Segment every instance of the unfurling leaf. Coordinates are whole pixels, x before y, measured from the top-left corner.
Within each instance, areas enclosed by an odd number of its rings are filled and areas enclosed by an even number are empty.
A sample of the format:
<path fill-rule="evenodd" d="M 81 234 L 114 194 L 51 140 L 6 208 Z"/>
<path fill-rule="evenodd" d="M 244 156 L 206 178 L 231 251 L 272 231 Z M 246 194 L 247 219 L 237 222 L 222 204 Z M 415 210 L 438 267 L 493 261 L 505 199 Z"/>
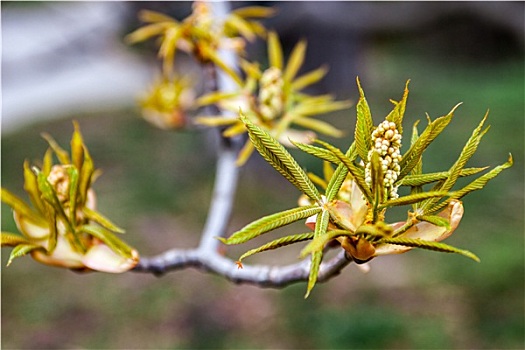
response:
<path fill-rule="evenodd" d="M 291 235 L 276 239 L 257 248 L 249 250 L 241 256 L 238 260 L 239 263 L 244 259 L 252 255 L 262 252 L 279 248 L 285 246 L 304 241 L 313 239 L 315 233 L 311 232 L 306 233 Z"/>
<path fill-rule="evenodd" d="M 248 241 L 260 235 L 275 229 L 309 217 L 315 215 L 323 209 L 317 205 L 310 205 L 312 206 L 299 207 L 266 216 L 253 222 L 242 229 L 234 233 L 228 238 L 218 238 L 224 243 L 229 245 L 236 244 L 240 244 Z"/>
<path fill-rule="evenodd" d="M 321 197 L 320 193 L 305 172 L 283 146 L 269 134 L 254 124 L 241 114 L 241 119 L 248 130 L 250 139 L 255 147 L 267 162 L 271 164 L 275 169 L 302 192 L 315 201 L 320 201 Z"/>

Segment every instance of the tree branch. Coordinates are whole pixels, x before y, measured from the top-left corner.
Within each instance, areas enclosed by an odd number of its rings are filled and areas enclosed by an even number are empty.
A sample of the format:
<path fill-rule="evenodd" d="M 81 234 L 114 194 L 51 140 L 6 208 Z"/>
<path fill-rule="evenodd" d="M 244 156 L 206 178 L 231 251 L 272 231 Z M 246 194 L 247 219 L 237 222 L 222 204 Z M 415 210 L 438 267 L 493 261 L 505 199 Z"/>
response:
<path fill-rule="evenodd" d="M 207 218 L 198 247 L 194 249 L 172 249 L 153 257 L 143 257 L 133 271 L 152 273 L 156 275 L 161 275 L 170 271 L 191 267 L 218 274 L 235 283 L 248 283 L 266 287 L 281 287 L 296 282 L 308 280 L 310 264 L 309 259 L 297 263 L 283 266 L 255 265 L 246 265 L 240 270 L 235 262 L 219 253 L 220 243 L 215 237 L 220 236 L 225 237 L 228 223 L 231 215 L 238 178 L 239 170 L 236 164 L 236 159 L 244 141 L 242 137 L 232 138 L 225 138 L 221 135 L 216 168 L 216 175 L 212 197 Z M 336 275 L 347 265 L 352 261 L 342 250 L 337 256 L 321 264 L 318 281 L 322 282 Z M 213 67 L 208 67 L 207 72 L 211 88 L 223 91 L 233 91 L 236 87 L 233 81 L 227 76 Z M 212 2 L 212 7 L 217 18 L 224 18 L 228 10 L 225 2 Z M 233 67 L 237 67 L 235 55 L 228 51 L 223 51 L 220 58 Z"/>

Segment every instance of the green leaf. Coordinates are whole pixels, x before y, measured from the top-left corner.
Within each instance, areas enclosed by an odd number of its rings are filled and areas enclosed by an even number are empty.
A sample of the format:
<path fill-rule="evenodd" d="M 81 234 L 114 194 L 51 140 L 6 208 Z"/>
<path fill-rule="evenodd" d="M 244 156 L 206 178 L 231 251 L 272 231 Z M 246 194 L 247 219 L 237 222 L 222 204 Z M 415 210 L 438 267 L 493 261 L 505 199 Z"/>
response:
<path fill-rule="evenodd" d="M 347 230 L 331 230 L 324 234 L 319 236 L 313 239 L 300 253 L 300 257 L 303 258 L 310 254 L 314 252 L 321 251 L 323 250 L 327 243 L 334 239 L 338 237 L 345 236 L 353 236 L 356 234 Z"/>
<path fill-rule="evenodd" d="M 444 172 L 439 172 L 423 174 L 413 175 L 408 175 L 400 181 L 395 184 L 401 186 L 421 186 L 435 182 L 445 180 L 449 175 L 449 171 L 442 171 Z M 474 168 L 468 168 L 462 169 L 459 175 L 461 177 L 471 176 L 476 174 L 482 171 L 487 169 L 489 167 L 478 167 Z"/>
<path fill-rule="evenodd" d="M 43 133 L 42 136 L 49 144 L 57 156 L 57 157 L 61 164 L 66 165 L 71 163 L 68 152 L 61 148 L 51 135 L 47 134 L 48 133 Z"/>
<path fill-rule="evenodd" d="M 329 162 L 335 164 L 340 164 L 341 162 L 333 153 L 323 148 L 315 146 L 297 142 L 291 140 L 292 144 L 299 149 L 304 152 L 318 158 Z"/>
<path fill-rule="evenodd" d="M 328 70 L 328 66 L 323 66 L 297 77 L 291 84 L 291 88 L 296 91 L 298 91 L 319 81 L 327 74 Z"/>
<path fill-rule="evenodd" d="M 268 33 L 268 53 L 269 63 L 271 67 L 275 67 L 281 70 L 283 69 L 283 59 L 282 48 L 278 36 L 273 30 Z"/>
<path fill-rule="evenodd" d="M 78 193 L 79 179 L 79 171 L 74 167 L 72 166 L 67 168 L 69 179 L 69 219 L 72 224 L 75 225 L 76 221 L 77 197 Z"/>
<path fill-rule="evenodd" d="M 72 163 L 79 171 L 82 167 L 84 155 L 84 144 L 83 140 L 78 123 L 74 120 L 74 130 L 71 141 L 71 153 Z"/>
<path fill-rule="evenodd" d="M 234 69 L 227 65 L 220 57 L 216 52 L 206 46 L 202 45 L 201 49 L 204 55 L 210 59 L 216 65 L 224 71 L 238 86 L 243 87 L 243 81 Z"/>
<path fill-rule="evenodd" d="M 450 223 L 447 219 L 440 216 L 434 215 L 422 215 L 416 217 L 418 220 L 428 222 L 434 225 L 447 228 L 447 231 L 450 227 Z"/>
<path fill-rule="evenodd" d="M 469 193 L 473 191 L 482 189 L 490 180 L 496 177 L 499 173 L 513 165 L 513 160 L 512 155 L 509 154 L 509 158 L 507 162 L 501 165 L 496 167 L 487 173 L 483 175 L 466 186 L 461 189 L 454 192 L 453 193 L 450 199 L 437 205 L 437 206 L 431 208 L 426 212 L 436 212 L 441 210 L 447 205 L 450 200 L 456 199 L 460 199 Z"/>
<path fill-rule="evenodd" d="M 367 161 L 368 153 L 372 146 L 372 141 L 371 136 L 374 127 L 372 118 L 370 110 L 362 88 L 360 84 L 359 78 L 357 78 L 357 83 L 359 91 L 360 97 L 356 107 L 357 111 L 357 118 L 355 132 L 355 138 L 356 146 L 358 154 L 362 160 Z"/>
<path fill-rule="evenodd" d="M 406 106 L 408 95 L 408 91 L 409 93 L 408 87 L 410 80 L 407 80 L 404 92 L 402 99 L 399 102 L 391 101 L 395 106 L 393 110 L 387 115 L 386 120 L 390 122 L 394 122 L 399 133 L 402 134 L 403 130 L 402 124 Z"/>
<path fill-rule="evenodd" d="M 172 23 L 178 23 L 178 21 L 171 17 L 162 13 L 154 11 L 148 10 L 141 10 L 139 13 L 139 17 L 141 21 L 148 23 L 152 23 L 167 22 L 171 24 Z"/>
<path fill-rule="evenodd" d="M 454 253 L 460 254 L 474 260 L 478 262 L 481 260 L 477 256 L 469 251 L 456 248 L 452 246 L 443 243 L 423 240 L 419 239 L 412 239 L 396 237 L 397 238 L 387 238 L 383 239 L 378 243 L 385 243 L 399 245 L 416 248 L 420 248 L 424 249 L 437 251 L 441 252 Z"/>
<path fill-rule="evenodd" d="M 461 104 L 457 104 L 446 116 L 440 117 L 433 121 L 429 120 L 429 124 L 415 142 L 411 146 L 408 151 L 404 154 L 400 163 L 401 170 L 397 181 L 399 181 L 409 174 L 410 174 L 413 168 L 417 166 L 421 159 L 422 154 L 429 145 L 444 129 L 450 122 L 453 116 L 454 110 Z"/>
<path fill-rule="evenodd" d="M 291 113 L 305 117 L 315 116 L 332 112 L 344 109 L 349 108 L 351 105 L 350 101 L 333 101 L 331 96 L 330 99 L 325 101 L 317 101 L 309 99 L 302 100 L 299 104 L 294 107 L 290 112 Z"/>
<path fill-rule="evenodd" d="M 334 127 L 330 124 L 326 122 L 317 119 L 313 119 L 304 117 L 294 118 L 293 123 L 303 127 L 317 132 L 326 135 L 333 137 L 339 137 L 343 136 L 343 132 L 340 130 Z"/>
<path fill-rule="evenodd" d="M 240 244 L 246 242 L 260 235 L 278 228 L 309 217 L 318 214 L 322 209 L 317 205 L 308 206 L 295 208 L 269 215 L 259 219 L 249 224 L 240 230 L 234 233 L 227 239 L 219 237 L 217 238 L 227 245 Z"/>
<path fill-rule="evenodd" d="M 310 240 L 315 236 L 313 232 L 291 235 L 276 239 L 257 248 L 249 250 L 240 257 L 238 261 L 240 262 L 244 259 L 252 255 L 262 252 L 275 249 L 292 244 L 305 241 Z"/>
<path fill-rule="evenodd" d="M 53 150 L 50 148 L 48 148 L 45 153 L 44 155 L 42 167 L 42 172 L 47 176 L 49 175 L 53 166 Z"/>
<path fill-rule="evenodd" d="M 162 43 L 159 50 L 159 55 L 163 61 L 163 71 L 166 76 L 171 76 L 173 73 L 173 66 L 177 47 L 177 43 L 181 38 L 183 34 L 182 29 L 178 26 L 171 26 L 164 31 L 163 36 Z"/>
<path fill-rule="evenodd" d="M 482 138 L 488 130 L 490 128 L 482 129 L 483 125 L 488 116 L 488 111 L 487 113 L 477 127 L 473 131 L 471 136 L 465 145 L 460 155 L 448 172 L 449 176 L 443 181 L 433 188 L 440 191 L 449 191 L 455 184 L 462 170 L 467 162 L 474 154 Z M 435 199 L 430 199 L 422 205 L 422 209 L 428 209 L 433 207 L 440 199 L 433 198 Z M 433 208 L 433 211 L 438 209 Z"/>
<path fill-rule="evenodd" d="M 195 123 L 198 124 L 214 127 L 221 126 L 226 126 L 234 124 L 239 123 L 239 120 L 235 118 L 228 117 L 212 116 L 203 116 L 195 118 Z"/>
<path fill-rule="evenodd" d="M 380 209 L 395 206 L 399 206 L 411 204 L 419 202 L 431 198 L 435 198 L 440 199 L 446 196 L 452 197 L 454 194 L 446 191 L 426 191 L 428 192 L 423 192 L 400 197 L 396 199 L 392 199 L 385 202 L 378 206 Z"/>
<path fill-rule="evenodd" d="M 308 177 L 304 170 L 299 166 L 295 160 L 282 145 L 269 134 L 254 124 L 241 114 L 241 119 L 248 130 L 250 139 L 255 147 L 267 162 L 271 164 L 275 169 L 302 192 L 314 200 L 319 202 L 321 199 L 321 195 L 315 186 Z"/>
<path fill-rule="evenodd" d="M 307 298 L 317 282 L 319 270 L 323 255 L 323 251 L 319 250 L 311 253 L 311 262 L 309 276 L 308 280 L 307 291 L 304 298 Z M 314 239 L 322 235 L 326 234 L 329 222 L 330 215 L 326 210 L 321 213 L 323 214 L 317 216 L 316 226 L 314 233 Z"/>
<path fill-rule="evenodd" d="M 291 53 L 285 69 L 283 73 L 283 80 L 286 82 L 291 82 L 294 78 L 301 67 L 304 61 L 307 44 L 305 40 L 300 40 L 295 46 Z"/>
<path fill-rule="evenodd" d="M 0 233 L 1 241 L 1 245 L 2 247 L 7 246 L 13 247 L 22 244 L 30 244 L 30 242 L 24 237 L 20 235 L 12 233 L 6 232 L 2 232 Z"/>
<path fill-rule="evenodd" d="M 230 92 L 214 91 L 200 97 L 196 100 L 196 104 L 199 106 L 203 106 L 217 103 L 223 100 L 228 99 L 230 99 L 239 96 L 239 92 Z"/>
<path fill-rule="evenodd" d="M 244 18 L 254 17 L 257 18 L 264 18 L 273 16 L 276 12 L 275 8 L 260 6 L 247 6 L 249 7 L 244 7 L 236 9 L 231 11 L 231 13 Z"/>
<path fill-rule="evenodd" d="M 45 220 L 40 214 L 36 212 L 31 208 L 21 199 L 6 189 L 1 187 L 1 201 L 9 206 L 16 212 L 32 221 L 36 224 L 41 226 L 47 223 Z"/>
<path fill-rule="evenodd" d="M 254 41 L 256 38 L 255 34 L 252 29 L 249 23 L 245 19 L 238 15 L 234 13 L 230 13 L 225 22 L 225 25 L 230 26 L 234 31 L 238 33 L 249 41 Z"/>
<path fill-rule="evenodd" d="M 94 225 L 84 225 L 79 227 L 79 231 L 90 235 L 99 239 L 115 252 L 122 256 L 126 258 L 132 258 L 133 254 L 132 253 L 133 249 L 120 239 L 114 234 L 108 230 L 100 226 Z"/>
<path fill-rule="evenodd" d="M 18 258 L 26 255 L 32 251 L 37 250 L 37 249 L 44 250 L 43 247 L 37 245 L 29 244 L 20 244 L 15 247 L 12 250 L 6 266 L 9 266 L 15 258 Z"/>
<path fill-rule="evenodd" d="M 327 202 L 330 202 L 335 199 L 340 190 L 341 187 L 348 174 L 348 169 L 345 165 L 341 163 L 338 166 L 331 177 L 326 189 L 325 193 Z"/>
<path fill-rule="evenodd" d="M 37 179 L 36 176 L 31 169 L 28 161 L 26 160 L 23 165 L 24 171 L 24 189 L 29 196 L 32 203 L 39 213 L 45 213 L 44 204 L 40 196 L 40 193 L 38 189 Z"/>
<path fill-rule="evenodd" d="M 94 164 L 89 152 L 88 153 L 88 148 L 84 147 L 84 160 L 81 170 L 80 168 L 79 180 L 79 184 L 78 191 L 81 199 L 81 203 L 84 204 L 87 200 L 87 193 L 90 187 L 92 182 L 92 178 L 95 171 Z"/>
<path fill-rule="evenodd" d="M 321 144 L 330 151 L 346 166 L 350 173 L 353 177 L 361 191 L 369 203 L 373 202 L 372 194 L 368 185 L 365 181 L 364 174 L 364 170 L 353 163 L 352 158 L 348 157 L 335 147 L 327 143 L 322 141 L 317 140 L 314 142 Z"/>
<path fill-rule="evenodd" d="M 386 198 L 385 196 L 384 175 L 382 170 L 382 166 L 379 153 L 373 150 L 370 162 L 371 188 L 374 200 L 371 202 L 374 208 L 378 208 L 379 204 L 384 202 Z"/>
<path fill-rule="evenodd" d="M 107 218 L 100 213 L 87 207 L 83 207 L 83 212 L 89 220 L 91 220 L 97 223 L 107 229 L 114 232 L 121 233 L 125 233 L 125 230 L 121 228 L 115 224 Z"/>

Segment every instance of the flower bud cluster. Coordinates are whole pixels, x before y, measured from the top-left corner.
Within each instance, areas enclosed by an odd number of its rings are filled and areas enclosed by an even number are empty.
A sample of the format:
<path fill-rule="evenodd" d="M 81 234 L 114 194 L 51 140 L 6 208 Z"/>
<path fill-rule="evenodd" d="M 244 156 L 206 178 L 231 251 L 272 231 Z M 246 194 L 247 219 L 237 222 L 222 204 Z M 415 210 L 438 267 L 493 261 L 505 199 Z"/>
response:
<path fill-rule="evenodd" d="M 397 188 L 394 184 L 400 172 L 400 167 L 399 163 L 402 157 L 400 152 L 402 135 L 398 131 L 394 122 L 390 122 L 385 120 L 373 131 L 372 136 L 373 147 L 368 154 L 368 161 L 365 168 L 365 179 L 368 184 L 371 184 L 371 159 L 374 152 L 378 153 L 380 157 L 384 179 L 384 185 L 386 192 L 386 198 L 398 199 Z"/>
<path fill-rule="evenodd" d="M 262 117 L 266 120 L 270 120 L 274 119 L 280 115 L 283 109 L 283 89 L 284 83 L 281 70 L 275 67 L 271 67 L 264 71 L 260 79 L 260 87 L 258 99 L 259 101 L 259 111 Z"/>
<path fill-rule="evenodd" d="M 54 165 L 51 170 L 47 178 L 48 181 L 54 189 L 60 202 L 64 203 L 69 200 L 69 187 L 70 181 L 69 176 L 66 169 L 66 166 L 62 165 Z"/>

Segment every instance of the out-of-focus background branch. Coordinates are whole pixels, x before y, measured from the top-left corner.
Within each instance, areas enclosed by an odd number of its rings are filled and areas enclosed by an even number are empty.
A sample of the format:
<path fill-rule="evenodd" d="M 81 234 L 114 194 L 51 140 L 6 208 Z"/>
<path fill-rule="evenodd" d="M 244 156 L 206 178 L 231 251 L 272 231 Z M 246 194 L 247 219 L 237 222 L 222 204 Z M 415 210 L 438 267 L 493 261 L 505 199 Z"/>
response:
<path fill-rule="evenodd" d="M 350 266 L 330 282 L 318 285 L 308 300 L 303 301 L 304 286 L 297 285 L 278 290 L 235 285 L 217 277 L 189 269 L 157 278 L 141 274 L 110 275 L 96 274 L 81 275 L 40 265 L 25 258 L 2 270 L 2 347 L 7 348 L 378 348 L 518 348 L 523 346 L 524 233 L 523 202 L 524 69 L 523 2 L 416 3 L 321 2 L 264 2 L 277 7 L 280 13 L 266 23 L 279 32 L 288 52 L 300 37 L 309 41 L 304 71 L 328 63 L 331 70 L 318 91 L 332 91 L 340 98 L 356 98 L 355 75 L 359 75 L 377 123 L 391 107 L 388 98 L 400 99 L 406 78 L 411 80 L 405 127 L 424 117 L 426 111 L 434 118 L 448 112 L 457 102 L 464 101 L 448 130 L 428 152 L 435 163 L 424 165 L 427 171 L 450 167 L 472 129 L 490 107 L 490 129 L 471 165 L 495 165 L 504 162 L 509 151 L 515 156 L 516 165 L 484 189 L 465 198 L 466 215 L 450 243 L 473 250 L 483 260 L 479 265 L 460 257 L 416 251 L 400 256 L 375 259 L 367 275 Z M 2 93 L 2 185 L 22 195 L 22 160 L 41 158 L 47 143 L 38 135 L 46 130 L 66 146 L 72 130 L 71 118 L 78 119 L 95 164 L 105 172 L 96 183 L 100 209 L 128 231 L 126 239 L 145 255 L 155 255 L 171 247 L 190 248 L 197 247 L 210 200 L 215 162 L 215 145 L 205 132 L 169 133 L 155 129 L 141 119 L 133 99 L 149 84 L 156 64 L 154 46 L 125 47 L 121 37 L 137 27 L 136 10 L 149 7 L 182 18 L 190 12 L 189 2 L 128 2 L 32 3 L 3 2 L 2 7 Z M 228 229 L 232 232 L 255 218 L 294 206 L 298 192 L 256 156 L 241 171 L 234 213 Z M 350 142 L 356 114 L 354 108 L 326 118 L 349 133 L 342 140 L 329 140 L 344 148 Z M 290 248 L 288 256 L 270 251 L 246 262 L 280 264 L 296 263 L 297 252 Z M 320 171 L 320 165 L 298 152 L 293 152 L 309 171 Z M 2 228 L 16 230 L 8 208 L 2 204 Z M 249 47 L 256 59 L 265 60 L 263 43 Z M 247 246 L 227 250 L 227 255 L 235 259 Z M 194 69 L 182 56 L 177 58 L 190 72 Z"/>

